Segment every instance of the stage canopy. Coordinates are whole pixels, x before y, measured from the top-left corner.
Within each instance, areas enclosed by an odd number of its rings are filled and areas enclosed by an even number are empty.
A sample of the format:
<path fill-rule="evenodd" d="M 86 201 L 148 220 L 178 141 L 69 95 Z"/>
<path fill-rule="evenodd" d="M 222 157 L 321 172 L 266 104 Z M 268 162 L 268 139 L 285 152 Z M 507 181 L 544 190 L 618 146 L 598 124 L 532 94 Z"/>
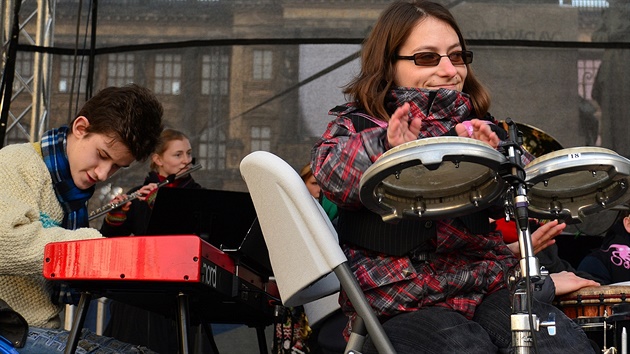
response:
<path fill-rule="evenodd" d="M 57 1 L 4 1 L 3 14 L 3 82 L 12 77 L 11 84 L 3 90 L 4 115 L 4 145 L 38 139 L 45 129 L 70 122 L 85 99 L 103 87 L 133 82 L 150 87 L 164 103 L 168 125 L 189 134 L 197 160 L 204 167 L 193 175 L 206 188 L 245 191 L 238 169 L 239 161 L 252 150 L 268 150 L 281 156 L 298 169 L 310 160 L 310 149 L 331 118 L 327 111 L 345 100 L 342 89 L 358 71 L 361 43 L 382 10 L 392 1 L 380 0 L 117 0 L 99 1 L 61 0 Z M 630 0 L 588 1 L 554 0 L 510 1 L 439 1 L 453 12 L 474 55 L 473 69 L 492 94 L 491 113 L 500 121 L 508 118 L 535 128 L 533 138 L 550 135 L 560 147 L 603 146 L 630 157 L 630 68 Z M 115 188 L 127 189 L 141 183 L 149 168 L 144 163 L 121 173 L 95 196 L 101 203 Z M 11 41 L 15 18 L 20 23 L 18 41 Z M 40 95 L 39 105 L 33 105 L 33 93 Z"/>

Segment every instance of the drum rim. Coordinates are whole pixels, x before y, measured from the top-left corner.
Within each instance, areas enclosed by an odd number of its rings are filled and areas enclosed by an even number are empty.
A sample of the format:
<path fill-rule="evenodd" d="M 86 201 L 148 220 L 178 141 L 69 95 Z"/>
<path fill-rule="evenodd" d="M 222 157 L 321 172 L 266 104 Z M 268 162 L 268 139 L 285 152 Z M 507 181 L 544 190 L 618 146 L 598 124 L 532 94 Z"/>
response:
<path fill-rule="evenodd" d="M 550 159 L 565 155 L 572 154 L 570 153 L 578 152 L 582 154 L 587 153 L 609 154 L 614 155 L 621 157 L 622 156 L 612 150 L 606 148 L 590 146 L 584 146 L 582 147 L 574 147 L 566 148 L 550 152 L 534 159 L 528 164 L 523 168 L 527 169 L 544 162 Z"/>
<path fill-rule="evenodd" d="M 384 152 L 375 162 L 375 163 L 379 160 L 396 153 L 399 151 L 403 151 L 408 149 L 409 147 L 413 147 L 429 145 L 441 143 L 463 143 L 471 145 L 477 145 L 497 151 L 493 147 L 485 142 L 478 140 L 466 137 L 452 136 L 441 136 L 439 137 L 431 137 L 421 138 L 406 142 L 392 148 Z"/>
<path fill-rule="evenodd" d="M 567 300 L 571 301 L 580 297 L 588 299 L 592 299 L 596 297 L 609 297 L 612 295 L 625 295 L 630 303 L 630 285 L 602 285 L 600 286 L 591 286 L 585 287 L 564 295 L 560 297 L 559 302 L 560 304 L 561 302 Z"/>

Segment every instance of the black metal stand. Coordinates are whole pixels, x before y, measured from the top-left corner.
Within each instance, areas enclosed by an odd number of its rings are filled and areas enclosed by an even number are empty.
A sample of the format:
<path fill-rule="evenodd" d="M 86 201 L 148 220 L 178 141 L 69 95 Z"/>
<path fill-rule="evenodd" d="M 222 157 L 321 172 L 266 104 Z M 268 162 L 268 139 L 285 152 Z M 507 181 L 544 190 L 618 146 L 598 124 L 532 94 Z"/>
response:
<path fill-rule="evenodd" d="M 85 321 L 93 295 L 90 291 L 82 291 L 80 299 L 77 305 L 77 311 L 75 312 L 68 338 L 67 339 L 64 354 L 72 354 L 76 352 L 81 335 L 81 331 L 84 326 Z M 183 292 L 179 292 L 176 296 L 177 304 L 177 330 L 179 349 L 179 354 L 184 354 L 191 353 L 191 349 L 189 333 L 190 323 L 189 295 Z M 265 333 L 265 325 L 258 325 L 255 327 L 260 354 L 268 354 Z M 206 321 L 202 321 L 202 326 L 210 343 L 211 349 L 213 354 L 220 354 L 218 350 L 211 327 Z"/>
<path fill-rule="evenodd" d="M 72 322 L 72 327 L 68 338 L 66 343 L 65 354 L 71 354 L 75 353 L 77 348 L 81 333 L 88 311 L 90 302 L 92 298 L 92 294 L 86 291 L 81 293 L 81 297 L 77 306 L 77 310 L 73 321 Z"/>
<path fill-rule="evenodd" d="M 177 313 L 178 317 L 177 323 L 178 325 L 178 335 L 180 347 L 180 354 L 188 354 L 189 352 L 188 330 L 189 326 L 189 315 L 188 296 L 181 292 L 177 295 L 178 309 Z"/>

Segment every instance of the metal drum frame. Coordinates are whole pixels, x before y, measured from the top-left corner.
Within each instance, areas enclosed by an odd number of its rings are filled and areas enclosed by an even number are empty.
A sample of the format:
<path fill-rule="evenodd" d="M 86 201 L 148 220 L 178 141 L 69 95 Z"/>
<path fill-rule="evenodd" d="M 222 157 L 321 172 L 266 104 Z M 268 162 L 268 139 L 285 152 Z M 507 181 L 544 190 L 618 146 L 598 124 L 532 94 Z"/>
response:
<path fill-rule="evenodd" d="M 394 221 L 404 218 L 439 219 L 464 215 L 487 206 L 505 192 L 506 186 L 499 173 L 499 166 L 506 161 L 506 157 L 486 143 L 474 139 L 458 137 L 432 137 L 417 140 L 402 144 L 386 152 L 371 166 L 364 173 L 360 182 L 360 197 L 362 202 L 368 209 L 381 215 L 384 221 Z"/>
<path fill-rule="evenodd" d="M 525 166 L 526 180 L 528 187 L 529 210 L 535 217 L 546 218 L 562 218 L 566 220 L 570 219 L 577 221 L 585 217 L 626 202 L 630 199 L 629 187 L 630 161 L 611 150 L 598 147 L 574 147 L 560 150 L 541 156 Z"/>

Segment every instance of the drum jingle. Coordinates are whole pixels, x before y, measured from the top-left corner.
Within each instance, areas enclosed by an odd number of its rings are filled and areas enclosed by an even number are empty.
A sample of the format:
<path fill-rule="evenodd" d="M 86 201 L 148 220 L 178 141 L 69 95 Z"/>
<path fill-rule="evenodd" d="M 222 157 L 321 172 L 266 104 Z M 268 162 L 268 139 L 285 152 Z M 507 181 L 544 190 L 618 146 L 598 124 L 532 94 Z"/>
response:
<path fill-rule="evenodd" d="M 372 211 L 381 215 L 384 221 L 392 222 L 404 218 L 412 218 L 435 219 L 460 216 L 488 205 L 504 193 L 506 188 L 505 184 L 498 172 L 501 164 L 506 161 L 506 157 L 486 143 L 469 138 L 457 137 L 430 137 L 402 144 L 386 152 L 371 166 L 364 173 L 360 181 L 360 197 L 363 204 Z"/>
<path fill-rule="evenodd" d="M 525 167 L 526 179 L 528 186 L 529 210 L 532 216 L 540 218 L 561 218 L 567 221 L 581 222 L 585 217 L 627 202 L 630 198 L 629 180 L 630 172 L 630 160 L 608 149 L 597 147 L 574 147 L 549 153 L 535 159 Z"/>

